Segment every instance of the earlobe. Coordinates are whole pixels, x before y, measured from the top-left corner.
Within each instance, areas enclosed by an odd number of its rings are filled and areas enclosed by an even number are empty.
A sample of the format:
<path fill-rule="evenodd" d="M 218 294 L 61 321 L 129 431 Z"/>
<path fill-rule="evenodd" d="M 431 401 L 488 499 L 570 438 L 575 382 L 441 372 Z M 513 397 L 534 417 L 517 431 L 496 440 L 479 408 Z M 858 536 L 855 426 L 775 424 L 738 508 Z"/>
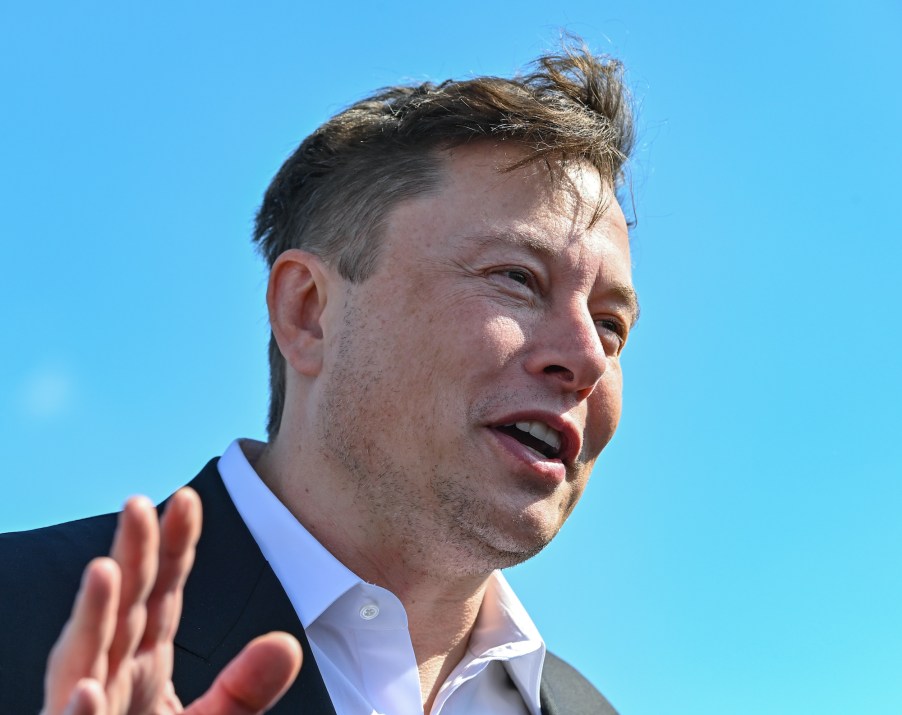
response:
<path fill-rule="evenodd" d="M 322 317 L 326 304 L 330 272 L 321 259 L 313 254 L 297 249 L 289 249 L 277 258 L 271 269 L 267 293 L 267 302 L 271 327 L 280 349 L 287 362 L 296 372 L 312 378 L 320 373 L 323 361 L 323 334 Z"/>

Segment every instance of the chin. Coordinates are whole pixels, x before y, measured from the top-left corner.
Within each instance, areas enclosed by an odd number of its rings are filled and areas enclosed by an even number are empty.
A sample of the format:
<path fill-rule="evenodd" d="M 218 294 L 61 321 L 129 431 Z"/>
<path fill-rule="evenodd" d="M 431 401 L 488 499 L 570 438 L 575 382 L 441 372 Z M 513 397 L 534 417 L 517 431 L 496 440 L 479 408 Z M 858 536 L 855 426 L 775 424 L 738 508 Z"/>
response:
<path fill-rule="evenodd" d="M 432 533 L 444 535 L 436 545 L 450 560 L 454 567 L 471 575 L 488 573 L 496 569 L 517 565 L 537 554 L 548 545 L 557 533 L 575 501 L 568 495 L 538 495 L 526 493 L 484 494 L 466 487 L 466 480 L 446 479 L 434 483 L 437 507 L 432 513 L 438 517 Z"/>
<path fill-rule="evenodd" d="M 539 526 L 534 523 L 528 524 L 521 518 L 520 528 L 503 530 L 498 528 L 498 523 L 477 525 L 469 523 L 466 553 L 467 559 L 473 562 L 474 570 L 482 573 L 515 566 L 535 556 L 550 543 L 559 530 L 559 525 L 552 528 L 546 524 Z"/>

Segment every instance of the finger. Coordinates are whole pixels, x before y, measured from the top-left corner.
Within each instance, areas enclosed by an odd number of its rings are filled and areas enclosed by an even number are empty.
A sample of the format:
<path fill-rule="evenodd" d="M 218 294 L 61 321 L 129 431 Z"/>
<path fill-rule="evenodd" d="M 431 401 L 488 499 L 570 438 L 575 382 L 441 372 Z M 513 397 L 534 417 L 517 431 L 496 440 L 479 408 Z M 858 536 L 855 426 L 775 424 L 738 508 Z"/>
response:
<path fill-rule="evenodd" d="M 185 715 L 256 715 L 271 707 L 284 693 L 296 677 L 301 665 L 302 655 L 300 646 L 295 638 L 285 633 L 270 633 L 254 640 L 245 647 L 219 675 L 209 690 L 185 711 Z"/>
<path fill-rule="evenodd" d="M 119 518 L 119 522 L 110 555 L 119 565 L 122 576 L 116 633 L 110 649 L 110 674 L 116 673 L 120 663 L 134 652 L 144 633 L 146 621 L 146 600 L 151 591 L 156 577 L 159 546 L 159 535 L 156 510 L 151 502 L 145 497 L 133 497 L 127 501 Z"/>
<path fill-rule="evenodd" d="M 70 618 L 50 654 L 45 681 L 44 715 L 55 715 L 62 711 L 79 681 L 85 678 L 91 678 L 104 683 L 108 670 L 107 654 L 115 631 L 119 598 L 120 574 L 117 563 L 106 557 L 95 559 L 86 567 Z"/>
<path fill-rule="evenodd" d="M 63 715 L 105 715 L 107 711 L 105 694 L 102 685 L 96 679 L 82 679 L 77 683 Z"/>
<path fill-rule="evenodd" d="M 183 587 L 194 561 L 195 548 L 201 532 L 202 508 L 198 495 L 191 488 L 183 488 L 174 494 L 168 504 L 160 525 L 161 536 L 159 554 L 159 566 L 156 582 L 147 602 L 147 621 L 142 647 L 151 647 L 157 643 L 171 640 L 176 632 L 181 612 Z"/>

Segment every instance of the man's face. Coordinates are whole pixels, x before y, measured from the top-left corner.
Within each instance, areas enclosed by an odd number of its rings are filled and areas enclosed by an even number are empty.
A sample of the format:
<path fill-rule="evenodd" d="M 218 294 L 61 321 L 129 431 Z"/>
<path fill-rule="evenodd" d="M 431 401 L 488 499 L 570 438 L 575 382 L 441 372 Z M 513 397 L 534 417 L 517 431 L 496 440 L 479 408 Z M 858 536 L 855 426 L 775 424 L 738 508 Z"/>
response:
<path fill-rule="evenodd" d="M 343 284 L 341 320 L 327 347 L 317 428 L 322 455 L 348 475 L 361 508 L 368 509 L 386 548 L 422 554 L 424 563 L 474 574 L 517 563 L 541 550 L 555 535 L 583 492 L 596 457 L 614 434 L 621 411 L 620 351 L 637 310 L 632 290 L 627 228 L 622 211 L 592 168 L 580 165 L 567 169 L 567 180 L 553 182 L 541 162 L 505 174 L 498 170 L 521 157 L 518 152 L 496 144 L 484 143 L 448 151 L 444 185 L 434 194 L 401 202 L 390 214 L 376 271 L 361 284 Z M 607 206 L 600 220 L 588 226 L 599 199 Z"/>

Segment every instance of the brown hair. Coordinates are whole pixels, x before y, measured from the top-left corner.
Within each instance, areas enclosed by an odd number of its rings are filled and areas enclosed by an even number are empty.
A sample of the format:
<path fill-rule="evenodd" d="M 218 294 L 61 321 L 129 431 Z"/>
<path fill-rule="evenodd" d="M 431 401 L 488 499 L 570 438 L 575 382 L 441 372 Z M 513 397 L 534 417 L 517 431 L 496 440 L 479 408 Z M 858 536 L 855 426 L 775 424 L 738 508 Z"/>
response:
<path fill-rule="evenodd" d="M 268 188 L 256 219 L 254 240 L 270 266 L 285 249 L 300 248 L 320 256 L 349 281 L 365 281 L 378 259 L 380 230 L 390 210 L 401 200 L 437 190 L 442 166 L 439 151 L 480 139 L 515 141 L 527 151 L 526 157 L 507 169 L 550 158 L 588 161 L 596 167 L 602 181 L 616 188 L 623 184 L 623 169 L 633 144 L 632 112 L 619 61 L 592 54 L 583 46 L 571 46 L 558 53 L 539 57 L 530 73 L 510 79 L 491 77 L 385 88 L 345 109 L 308 136 L 283 165 Z M 269 347 L 271 399 L 267 429 L 271 440 L 279 430 L 285 395 L 285 362 L 273 337 Z"/>

